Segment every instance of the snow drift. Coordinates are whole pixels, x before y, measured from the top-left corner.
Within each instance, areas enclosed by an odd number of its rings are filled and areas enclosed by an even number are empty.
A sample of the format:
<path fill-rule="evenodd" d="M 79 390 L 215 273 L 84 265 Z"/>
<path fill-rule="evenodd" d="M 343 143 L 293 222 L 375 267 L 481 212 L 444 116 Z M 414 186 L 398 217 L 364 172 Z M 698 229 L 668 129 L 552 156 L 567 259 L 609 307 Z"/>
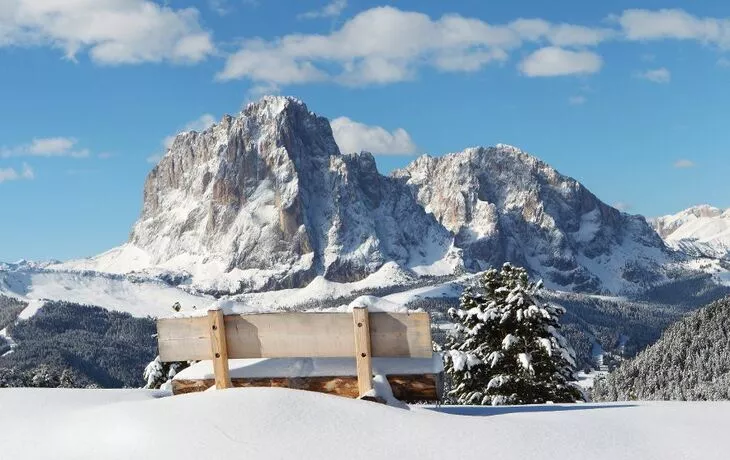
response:
<path fill-rule="evenodd" d="M 17 460 L 51 458 L 60 460 L 173 458 L 177 460 L 212 458 L 292 459 L 422 459 L 437 458 L 472 459 L 573 459 L 638 460 L 678 458 L 726 459 L 730 444 L 725 432 L 730 423 L 730 403 L 655 403 L 556 405 L 488 408 L 480 407 L 412 407 L 410 411 L 368 402 L 294 390 L 256 388 L 216 391 L 164 398 L 164 393 L 141 390 L 113 390 L 9 389 L 0 391 L 0 443 L 3 457 Z"/>

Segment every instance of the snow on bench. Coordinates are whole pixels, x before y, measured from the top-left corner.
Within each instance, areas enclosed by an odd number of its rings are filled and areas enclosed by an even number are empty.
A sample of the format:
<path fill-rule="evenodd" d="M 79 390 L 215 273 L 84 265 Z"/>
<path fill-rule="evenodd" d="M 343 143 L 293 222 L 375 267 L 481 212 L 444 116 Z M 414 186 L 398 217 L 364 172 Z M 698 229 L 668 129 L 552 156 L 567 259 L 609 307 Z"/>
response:
<path fill-rule="evenodd" d="M 207 317 L 170 318 L 158 320 L 158 338 L 161 361 L 205 360 L 179 373 L 172 382 L 173 394 L 203 391 L 213 386 L 217 388 L 264 386 L 296 388 L 353 397 L 367 396 L 373 389 L 373 373 L 385 376 L 396 398 L 406 401 L 439 400 L 442 369 L 439 355 L 433 354 L 429 315 L 424 312 L 395 313 L 391 312 L 368 312 L 368 307 L 356 307 L 351 312 L 242 314 L 224 315 L 221 310 L 210 310 Z"/>

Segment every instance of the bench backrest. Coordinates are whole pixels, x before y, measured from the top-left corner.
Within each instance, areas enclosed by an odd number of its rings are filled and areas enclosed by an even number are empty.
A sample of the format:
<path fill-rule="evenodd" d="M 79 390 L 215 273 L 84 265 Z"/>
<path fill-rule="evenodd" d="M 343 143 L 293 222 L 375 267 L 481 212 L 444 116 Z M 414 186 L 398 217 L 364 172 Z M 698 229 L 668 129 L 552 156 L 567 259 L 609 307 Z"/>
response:
<path fill-rule="evenodd" d="M 355 308 L 352 313 L 281 313 L 224 315 L 220 310 L 209 311 L 207 317 L 167 318 L 157 320 L 159 353 L 162 362 L 213 359 L 217 388 L 231 387 L 227 360 L 242 358 L 288 358 L 355 357 L 357 366 L 359 387 L 361 395 L 372 389 L 372 357 L 432 357 L 432 346 L 429 314 L 422 312 L 408 313 L 368 312 L 366 308 Z"/>

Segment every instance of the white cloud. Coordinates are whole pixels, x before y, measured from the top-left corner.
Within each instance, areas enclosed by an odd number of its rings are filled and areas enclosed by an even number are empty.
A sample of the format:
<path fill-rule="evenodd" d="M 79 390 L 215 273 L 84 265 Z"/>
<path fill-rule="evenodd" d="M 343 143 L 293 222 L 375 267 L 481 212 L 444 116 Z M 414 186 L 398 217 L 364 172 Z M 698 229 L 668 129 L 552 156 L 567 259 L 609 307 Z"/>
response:
<path fill-rule="evenodd" d="M 678 169 L 686 169 L 695 167 L 696 165 L 693 161 L 686 159 L 680 159 L 674 163 L 674 167 Z"/>
<path fill-rule="evenodd" d="M 219 15 L 223 16 L 229 13 L 229 7 L 227 1 L 228 0 L 208 0 L 208 7 Z"/>
<path fill-rule="evenodd" d="M 147 0 L 3 0 L 0 10 L 0 47 L 15 46 L 48 46 L 62 49 L 66 57 L 73 60 L 81 52 L 87 52 L 93 61 L 103 64 L 130 64 L 167 61 L 178 63 L 194 63 L 202 60 L 215 51 L 211 35 L 201 27 L 198 20 L 199 12 L 194 8 L 175 9 Z"/>
<path fill-rule="evenodd" d="M 615 36 L 616 32 L 614 30 L 603 28 L 593 28 L 579 25 L 565 24 L 553 24 L 541 19 L 519 19 L 509 24 L 509 27 L 517 32 L 524 40 L 533 41 L 547 41 L 552 45 L 564 47 L 567 46 L 595 46 L 604 41 Z"/>
<path fill-rule="evenodd" d="M 669 70 L 663 67 L 662 68 L 646 70 L 647 71 L 636 73 L 637 77 L 651 81 L 657 83 L 667 83 L 671 81 L 671 74 Z"/>
<path fill-rule="evenodd" d="M 717 61 L 717 65 L 720 67 L 725 68 L 730 68 L 730 59 L 727 59 L 729 58 L 722 56 L 724 57 L 720 57 Z"/>
<path fill-rule="evenodd" d="M 572 51 L 557 47 L 546 47 L 538 50 L 529 55 L 519 64 L 519 68 L 522 74 L 531 77 L 549 77 L 565 75 L 586 74 L 590 74 L 598 72 L 602 66 L 602 59 L 598 54 L 588 51 Z"/>
<path fill-rule="evenodd" d="M 22 180 L 31 180 L 35 178 L 35 174 L 32 168 L 27 164 L 23 162 L 22 168 L 20 172 L 13 168 L 0 168 L 0 183 L 11 181 Z"/>
<path fill-rule="evenodd" d="M 187 123 L 184 126 L 178 133 L 182 133 L 191 131 L 195 131 L 200 132 L 204 131 L 215 124 L 216 120 L 214 116 L 207 113 L 202 115 L 198 118 Z M 163 144 L 166 149 L 170 148 L 176 136 L 177 135 L 171 135 L 173 136 L 168 136 L 163 140 Z"/>
<path fill-rule="evenodd" d="M 577 96 L 571 96 L 569 99 L 569 104 L 574 105 L 580 105 L 584 104 L 587 100 L 585 96 L 579 95 L 575 95 Z"/>
<path fill-rule="evenodd" d="M 416 152 L 417 148 L 407 131 L 401 128 L 396 129 L 390 132 L 379 126 L 368 125 L 354 121 L 346 117 L 340 117 L 331 121 L 333 134 L 340 149 L 343 153 L 366 151 L 376 154 L 412 154 Z"/>
<path fill-rule="evenodd" d="M 333 81 L 347 85 L 382 84 L 412 79 L 422 67 L 430 67 L 447 72 L 477 71 L 489 63 L 507 60 L 509 51 L 520 47 L 524 41 L 552 41 L 563 44 L 579 45 L 594 44 L 603 39 L 605 34 L 578 26 L 564 25 L 553 25 L 544 21 L 518 21 L 505 25 L 492 25 L 480 20 L 453 14 L 434 19 L 422 13 L 404 11 L 391 7 L 377 7 L 359 13 L 330 34 L 292 34 L 269 41 L 257 39 L 245 41 L 239 51 L 229 56 L 222 71 L 216 77 L 221 80 L 247 79 L 281 85 L 322 81 Z"/>
<path fill-rule="evenodd" d="M 619 201 L 619 202 L 614 203 L 612 206 L 616 209 L 622 212 L 626 212 L 630 210 L 633 206 L 631 204 L 624 202 Z"/>
<path fill-rule="evenodd" d="M 162 158 L 163 155 L 158 153 L 159 154 L 154 154 L 147 157 L 146 160 L 148 163 L 155 164 L 159 163 L 159 162 Z"/>
<path fill-rule="evenodd" d="M 630 9 L 623 12 L 617 19 L 627 39 L 641 41 L 671 39 L 695 40 L 703 43 L 716 45 L 722 48 L 730 48 L 730 19 L 706 18 L 700 18 L 692 15 L 680 9 L 664 9 L 655 11 L 640 9 Z"/>
<path fill-rule="evenodd" d="M 200 117 L 185 124 L 183 128 L 178 131 L 178 134 L 181 133 L 192 131 L 202 132 L 214 125 L 217 119 L 211 114 L 207 113 L 200 116 Z M 163 138 L 162 145 L 165 150 L 169 150 L 171 147 L 177 135 L 171 135 Z M 146 159 L 147 162 L 157 164 L 164 155 L 160 153 L 150 155 Z"/>
<path fill-rule="evenodd" d="M 39 138 L 33 139 L 30 143 L 9 148 L 5 147 L 0 149 L 0 157 L 4 158 L 15 157 L 60 157 L 83 158 L 88 157 L 90 153 L 88 149 L 76 149 L 77 139 L 66 137 L 53 137 L 51 138 Z"/>
<path fill-rule="evenodd" d="M 335 18 L 340 16 L 342 12 L 347 6 L 347 0 L 334 0 L 329 3 L 325 5 L 322 9 L 310 11 L 302 14 L 297 17 L 304 19 L 327 18 Z"/>

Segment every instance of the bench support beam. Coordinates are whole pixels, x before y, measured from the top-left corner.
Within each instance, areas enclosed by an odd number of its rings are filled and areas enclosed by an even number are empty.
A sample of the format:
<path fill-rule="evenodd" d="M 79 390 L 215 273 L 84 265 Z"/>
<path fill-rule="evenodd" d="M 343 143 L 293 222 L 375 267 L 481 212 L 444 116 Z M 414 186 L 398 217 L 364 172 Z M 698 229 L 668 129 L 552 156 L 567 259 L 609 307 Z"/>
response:
<path fill-rule="evenodd" d="M 217 389 L 221 389 L 232 388 L 232 385 L 229 371 L 227 346 L 224 317 L 223 311 L 219 309 L 208 311 L 209 328 L 213 367 L 215 378 L 215 385 Z"/>
<path fill-rule="evenodd" d="M 369 314 L 367 308 L 357 307 L 353 309 L 354 334 L 355 340 L 355 355 L 357 371 L 358 390 L 361 397 L 373 389 L 371 345 Z"/>

